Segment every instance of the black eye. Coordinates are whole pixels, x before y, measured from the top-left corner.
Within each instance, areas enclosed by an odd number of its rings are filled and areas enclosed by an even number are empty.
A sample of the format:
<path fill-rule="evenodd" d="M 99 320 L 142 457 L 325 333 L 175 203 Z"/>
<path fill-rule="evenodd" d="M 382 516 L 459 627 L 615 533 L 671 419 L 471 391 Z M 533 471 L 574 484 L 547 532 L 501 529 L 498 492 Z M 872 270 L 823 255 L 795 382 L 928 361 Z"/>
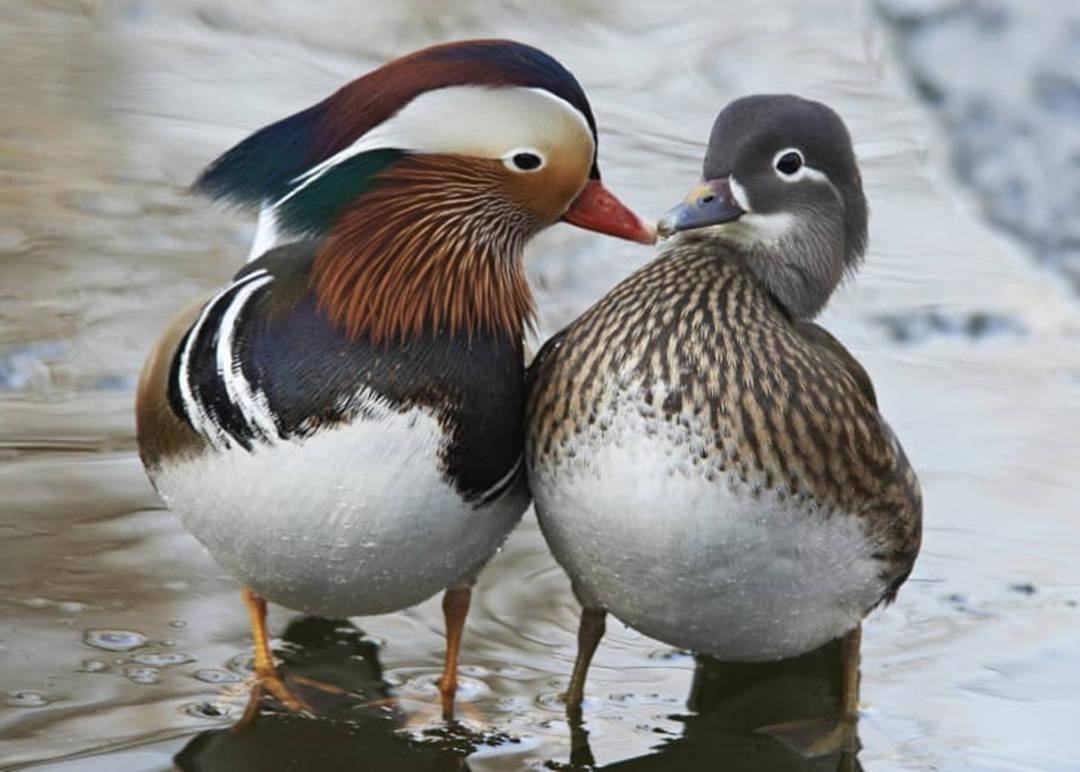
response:
<path fill-rule="evenodd" d="M 775 162 L 776 169 L 781 173 L 788 176 L 793 175 L 803 166 L 803 157 L 798 151 L 792 150 L 782 153 Z"/>
<path fill-rule="evenodd" d="M 526 171 L 534 170 L 540 167 L 542 163 L 542 159 L 537 154 L 526 152 L 516 153 L 512 158 L 512 161 L 515 167 L 521 170 Z"/>

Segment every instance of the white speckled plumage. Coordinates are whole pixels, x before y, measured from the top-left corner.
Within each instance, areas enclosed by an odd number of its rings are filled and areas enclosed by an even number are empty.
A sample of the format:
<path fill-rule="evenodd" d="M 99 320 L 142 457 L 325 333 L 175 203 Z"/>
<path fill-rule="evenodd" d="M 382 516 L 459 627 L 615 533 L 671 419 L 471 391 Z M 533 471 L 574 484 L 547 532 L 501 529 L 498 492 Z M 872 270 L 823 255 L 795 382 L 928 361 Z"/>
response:
<path fill-rule="evenodd" d="M 605 426 L 604 435 L 584 433 L 572 439 L 558 466 L 533 468 L 530 483 L 546 538 L 555 556 L 573 578 L 584 603 L 602 606 L 639 631 L 670 644 L 735 661 L 771 660 L 801 654 L 849 631 L 885 590 L 881 562 L 871 558 L 873 548 L 859 519 L 839 513 L 817 516 L 806 513 L 806 504 L 765 491 L 755 498 L 750 486 L 731 476 L 721 485 L 707 463 L 694 463 L 693 431 L 683 430 L 693 419 L 685 416 L 682 424 L 665 421 L 641 396 L 641 387 L 624 383 L 596 422 Z"/>

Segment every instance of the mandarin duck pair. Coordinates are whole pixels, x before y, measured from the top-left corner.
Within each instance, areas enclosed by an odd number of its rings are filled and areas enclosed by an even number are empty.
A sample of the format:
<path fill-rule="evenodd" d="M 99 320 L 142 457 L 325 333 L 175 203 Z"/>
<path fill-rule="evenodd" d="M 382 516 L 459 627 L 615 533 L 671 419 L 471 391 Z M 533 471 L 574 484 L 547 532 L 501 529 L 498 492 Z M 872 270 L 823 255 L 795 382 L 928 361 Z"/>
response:
<path fill-rule="evenodd" d="M 792 657 L 842 637 L 845 667 L 840 716 L 856 716 L 860 622 L 876 606 L 891 601 L 911 570 L 921 541 L 919 484 L 894 434 L 879 414 L 870 377 L 837 339 L 812 322 L 840 281 L 857 268 L 866 247 L 867 208 L 850 138 L 838 115 L 822 104 L 790 96 L 752 96 L 730 103 L 717 118 L 706 152 L 703 182 L 658 223 L 666 242 L 656 260 L 632 275 L 544 346 L 526 372 L 523 340 L 534 306 L 521 263 L 524 245 L 558 221 L 649 245 L 657 233 L 603 187 L 597 161 L 597 126 L 587 98 L 574 76 L 546 53 L 519 43 L 486 39 L 431 47 L 388 63 L 305 110 L 259 130 L 207 167 L 195 189 L 260 213 L 251 259 L 228 285 L 188 306 L 170 325 L 145 364 L 136 399 L 140 456 L 160 496 L 224 569 L 241 581 L 254 632 L 256 689 L 295 710 L 307 707 L 278 673 L 266 631 L 266 600 L 326 618 L 400 611 L 443 591 L 447 652 L 440 688 L 444 718 L 452 719 L 459 649 L 472 584 L 534 499 L 543 533 L 582 605 L 578 656 L 566 697 L 568 713 L 579 716 L 589 662 L 603 634 L 606 613 L 663 642 L 729 661 L 761 661 Z"/>

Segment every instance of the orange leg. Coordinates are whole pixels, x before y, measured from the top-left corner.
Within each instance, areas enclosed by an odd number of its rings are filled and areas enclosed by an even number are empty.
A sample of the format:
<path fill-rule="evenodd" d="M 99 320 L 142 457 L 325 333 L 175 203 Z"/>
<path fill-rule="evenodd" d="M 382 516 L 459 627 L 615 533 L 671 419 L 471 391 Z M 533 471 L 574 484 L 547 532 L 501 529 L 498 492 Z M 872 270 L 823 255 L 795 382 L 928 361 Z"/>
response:
<path fill-rule="evenodd" d="M 590 663 L 605 632 L 606 610 L 599 608 L 583 608 L 579 624 L 577 656 L 569 686 L 565 696 L 566 710 L 568 716 L 573 720 L 580 720 L 585 684 Z"/>
<path fill-rule="evenodd" d="M 446 643 L 444 671 L 438 685 L 441 697 L 443 719 L 448 721 L 454 718 L 454 701 L 458 684 L 457 673 L 461 640 L 471 598 L 471 587 L 450 588 L 444 593 L 442 606 L 444 614 L 446 630 Z"/>
<path fill-rule="evenodd" d="M 271 694 L 286 708 L 293 711 L 310 710 L 308 704 L 293 694 L 279 675 L 270 646 L 266 626 L 266 601 L 248 588 L 243 588 L 244 603 L 248 607 L 254 642 L 254 668 L 256 681 L 248 704 L 239 726 L 249 725 L 257 718 L 262 697 L 265 692 Z"/>

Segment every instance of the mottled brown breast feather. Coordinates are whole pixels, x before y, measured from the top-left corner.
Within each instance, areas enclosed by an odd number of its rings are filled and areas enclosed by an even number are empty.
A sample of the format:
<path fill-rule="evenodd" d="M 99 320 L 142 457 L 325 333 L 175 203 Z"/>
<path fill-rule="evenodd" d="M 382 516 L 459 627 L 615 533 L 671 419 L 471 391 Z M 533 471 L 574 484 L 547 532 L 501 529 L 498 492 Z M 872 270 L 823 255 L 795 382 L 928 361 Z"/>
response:
<path fill-rule="evenodd" d="M 887 600 L 911 570 L 921 537 L 921 502 L 918 481 L 899 443 L 879 414 L 871 379 L 850 353 L 828 332 L 814 324 L 793 321 L 761 284 L 733 258 L 718 255 L 714 246 L 687 240 L 626 279 L 541 350 L 529 372 L 527 453 L 532 464 L 556 469 L 577 435 L 596 428 L 597 417 L 628 381 L 640 385 L 653 410 L 667 420 L 694 427 L 711 467 L 753 489 L 806 502 L 806 510 L 827 517 L 838 511 L 862 517 L 886 569 Z"/>

